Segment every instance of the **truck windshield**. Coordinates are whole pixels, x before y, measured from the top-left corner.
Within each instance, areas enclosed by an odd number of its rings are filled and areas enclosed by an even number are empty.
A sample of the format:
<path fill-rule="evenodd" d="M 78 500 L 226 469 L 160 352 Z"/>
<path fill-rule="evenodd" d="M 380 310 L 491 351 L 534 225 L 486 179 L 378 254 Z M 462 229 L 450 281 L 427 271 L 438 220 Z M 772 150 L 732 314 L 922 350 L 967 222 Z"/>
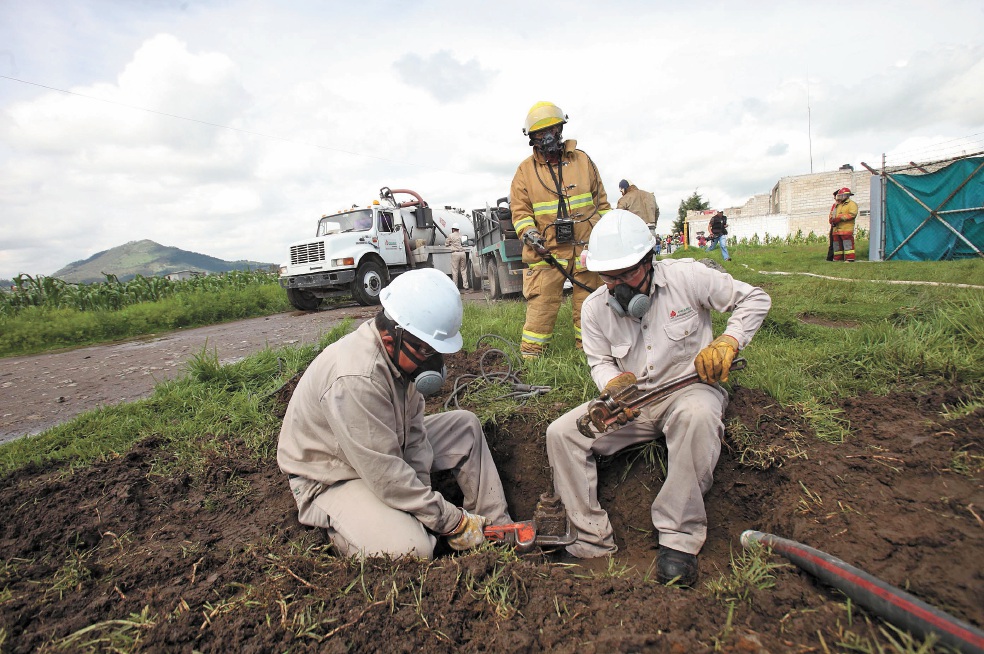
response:
<path fill-rule="evenodd" d="M 372 212 L 369 208 L 364 210 L 353 211 L 340 214 L 325 216 L 319 222 L 317 236 L 325 236 L 328 230 L 327 224 L 334 223 L 340 225 L 340 232 L 363 231 L 369 230 L 372 226 Z"/>

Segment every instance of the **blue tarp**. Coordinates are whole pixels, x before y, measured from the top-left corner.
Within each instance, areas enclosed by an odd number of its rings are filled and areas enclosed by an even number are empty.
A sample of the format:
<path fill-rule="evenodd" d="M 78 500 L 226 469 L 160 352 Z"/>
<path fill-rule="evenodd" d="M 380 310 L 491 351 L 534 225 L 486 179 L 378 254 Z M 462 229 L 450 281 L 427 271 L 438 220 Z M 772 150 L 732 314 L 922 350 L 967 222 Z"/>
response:
<path fill-rule="evenodd" d="M 945 226 L 940 219 L 944 220 L 978 249 L 984 253 L 984 167 L 984 158 L 977 157 L 959 160 L 933 173 L 921 175 L 892 174 L 891 178 L 895 180 L 930 208 L 942 212 L 964 209 L 971 210 L 934 217 L 923 225 L 930 213 L 898 186 L 890 181 L 886 185 L 884 257 L 893 260 L 946 260 L 979 256 L 974 249 Z M 939 206 L 969 176 L 973 176 L 945 205 Z M 893 255 L 891 254 L 908 238 L 904 246 Z"/>

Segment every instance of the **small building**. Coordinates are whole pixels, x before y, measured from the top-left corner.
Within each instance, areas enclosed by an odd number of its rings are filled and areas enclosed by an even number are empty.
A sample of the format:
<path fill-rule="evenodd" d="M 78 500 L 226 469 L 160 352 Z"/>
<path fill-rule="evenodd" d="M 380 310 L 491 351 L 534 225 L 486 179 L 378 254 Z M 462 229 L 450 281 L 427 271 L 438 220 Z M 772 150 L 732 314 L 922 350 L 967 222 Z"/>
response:
<path fill-rule="evenodd" d="M 867 231 L 870 227 L 870 185 L 871 175 L 867 170 L 857 171 L 847 163 L 836 171 L 784 177 L 774 185 L 770 193 L 757 194 L 740 207 L 717 208 L 713 211 L 687 211 L 689 244 L 697 244 L 697 230 L 705 230 L 710 215 L 721 209 L 728 217 L 729 241 L 736 242 L 743 238 L 785 237 L 799 233 L 825 235 L 829 232 L 828 214 L 834 201 L 834 191 L 847 186 L 854 194 L 852 198 L 858 205 L 859 213 L 856 226 Z"/>
<path fill-rule="evenodd" d="M 202 277 L 207 275 L 207 273 L 203 271 L 191 270 L 183 270 L 166 274 L 164 277 L 170 281 L 181 281 L 190 279 L 196 277 Z"/>

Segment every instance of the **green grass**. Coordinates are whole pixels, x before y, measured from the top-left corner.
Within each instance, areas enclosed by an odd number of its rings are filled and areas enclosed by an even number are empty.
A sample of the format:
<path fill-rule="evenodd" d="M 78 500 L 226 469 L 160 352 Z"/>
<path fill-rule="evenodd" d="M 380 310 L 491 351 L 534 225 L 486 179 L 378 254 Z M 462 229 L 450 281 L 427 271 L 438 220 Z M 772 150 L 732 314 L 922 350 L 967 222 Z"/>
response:
<path fill-rule="evenodd" d="M 730 574 L 722 574 L 715 580 L 708 581 L 704 584 L 715 598 L 731 603 L 747 601 L 754 590 L 764 590 L 775 586 L 775 571 L 782 568 L 793 568 L 789 564 L 771 563 L 768 559 L 771 553 L 769 549 L 756 544 L 755 546 L 739 551 L 737 555 L 732 551 L 730 559 Z"/>
<path fill-rule="evenodd" d="M 177 294 L 157 301 L 134 304 L 118 309 L 79 310 L 74 308 L 53 308 L 45 306 L 29 306 L 12 315 L 0 315 L 0 356 L 20 355 L 135 337 L 158 332 L 212 324 L 272 314 L 291 310 L 284 291 L 274 282 L 242 288 L 228 286 L 210 290 L 204 289 Z"/>
<path fill-rule="evenodd" d="M 851 437 L 850 428 L 835 400 L 861 393 L 883 393 L 918 384 L 962 384 L 966 390 L 965 401 L 945 408 L 940 421 L 958 420 L 979 409 L 984 399 L 984 293 L 973 289 L 914 287 L 761 274 L 757 270 L 823 271 L 828 265 L 820 256 L 810 264 L 813 245 L 750 248 L 744 260 L 769 256 L 772 263 L 726 264 L 734 276 L 767 289 L 775 304 L 763 327 L 745 353 L 750 367 L 734 375 L 733 383 L 767 392 L 779 404 L 794 408 L 819 437 L 837 443 Z M 41 434 L 0 445 L 0 476 L 32 463 L 60 465 L 67 476 L 74 468 L 121 457 L 139 440 L 157 448 L 151 475 L 165 476 L 179 470 L 199 479 L 232 442 L 246 444 L 258 459 L 272 460 L 280 426 L 271 396 L 327 346 L 353 329 L 348 319 L 314 345 L 262 351 L 230 365 L 221 365 L 214 351 L 203 350 L 190 360 L 184 377 L 159 384 L 149 399 L 92 410 Z M 536 362 L 521 362 L 515 354 L 526 311 L 523 301 L 466 304 L 463 330 L 466 350 L 484 344 L 504 350 L 527 384 L 552 386 L 551 392 L 526 404 L 534 419 L 550 420 L 561 411 L 598 395 L 582 356 L 574 347 L 569 301 L 563 305 L 551 350 Z M 714 644 L 726 648 L 746 606 L 774 584 L 777 568 L 755 550 L 734 554 L 730 571 L 704 584 L 709 595 L 728 606 L 728 618 Z M 455 587 L 502 619 L 508 619 L 531 599 L 521 577 L 513 574 L 511 552 L 486 545 L 498 558 L 483 569 L 464 570 Z M 134 651 L 141 648 L 145 634 L 169 617 L 146 608 L 123 619 L 101 621 L 52 641 L 53 651 Z M 434 616 L 428 615 L 426 597 L 437 582 L 423 571 L 409 577 L 396 571 L 377 586 L 367 586 L 363 560 L 352 562 L 352 581 L 344 591 L 362 597 L 366 606 L 413 607 L 418 625 L 430 631 Z M 934 645 L 877 623 L 853 621 L 848 608 L 844 626 L 824 648 L 866 652 L 924 652 Z M 325 622 L 318 608 L 290 596 L 270 609 L 296 637 L 323 641 L 359 622 Z M 788 447 L 777 451 L 734 423 L 728 426 L 742 462 L 763 469 L 780 465 L 784 458 L 797 456 L 804 434 L 790 435 Z M 93 583 L 84 553 L 77 552 L 53 562 L 47 592 L 54 596 Z M 961 282 L 982 277 L 984 262 L 955 262 L 913 266 L 904 272 L 917 279 L 954 279 L 950 266 L 959 266 Z M 516 402 L 496 399 L 503 389 L 490 387 L 474 391 L 484 421 L 505 421 L 516 415 Z M 206 620 L 259 600 L 247 587 L 226 598 L 218 594 L 204 605 Z M 953 451 L 949 468 L 963 476 L 980 474 L 984 460 L 968 450 Z M 824 497 L 803 484 L 799 513 L 822 513 Z M 664 467 L 659 449 L 651 445 L 634 452 L 631 464 Z M 244 479 L 233 475 L 216 492 L 238 499 L 251 492 Z M 11 598 L 5 582 L 21 560 L 0 561 L 0 604 Z M 575 609 L 556 597 L 552 599 L 558 618 L 576 620 Z M 604 575 L 617 582 L 628 570 L 611 559 Z M 52 314 L 37 314 L 37 321 L 22 328 L 41 330 Z M 126 532 L 113 536 L 112 548 L 128 548 Z M 198 543 L 189 543 L 188 564 L 203 553 Z M 275 559 L 267 558 L 271 574 L 283 574 Z M 723 329 L 727 316 L 717 315 L 714 333 Z M 880 264 L 866 264 L 850 270 L 877 270 Z M 0 628 L 0 650 L 9 636 Z"/>
<path fill-rule="evenodd" d="M 850 436 L 850 428 L 835 401 L 867 392 L 878 394 L 919 384 L 963 384 L 972 400 L 968 407 L 952 407 L 955 415 L 979 405 L 984 388 L 984 292 L 973 289 L 888 285 L 865 282 L 838 282 L 805 277 L 765 275 L 732 262 L 727 267 L 737 278 L 767 288 L 774 305 L 763 326 L 743 355 L 750 361 L 747 369 L 733 376 L 733 382 L 766 392 L 782 405 L 797 409 L 819 438 L 838 443 Z M 159 384 L 149 399 L 90 411 L 35 437 L 22 439 L 0 446 L 0 473 L 29 462 L 64 461 L 76 466 L 121 454 L 140 438 L 151 436 L 164 439 L 160 466 L 201 465 L 230 438 L 242 439 L 261 456 L 271 456 L 280 422 L 271 414 L 268 396 L 309 363 L 320 349 L 353 328 L 348 321 L 325 336 L 319 346 L 264 351 L 223 367 L 212 352 L 203 351 L 189 363 L 187 376 Z M 582 354 L 574 348 L 570 301 L 563 303 L 551 349 L 538 361 L 521 362 L 516 354 L 526 308 L 521 300 L 466 304 L 463 329 L 465 349 L 474 349 L 478 343 L 503 350 L 526 384 L 549 386 L 552 391 L 525 404 L 531 419 L 552 420 L 563 407 L 571 407 L 598 396 Z M 755 256 L 771 261 L 771 271 L 794 269 L 826 270 L 829 265 L 814 244 L 751 248 Z M 907 276 L 934 279 L 952 278 L 952 267 L 958 267 L 963 281 L 982 278 L 984 261 L 912 264 Z M 484 422 L 504 422 L 516 414 L 516 401 L 496 400 L 502 388 L 477 389 Z M 714 315 L 716 334 L 724 328 L 727 315 Z M 879 270 L 882 264 L 866 264 L 850 270 Z M 751 267 L 765 269 L 763 260 Z M 43 322 L 32 327 L 43 331 Z"/>
<path fill-rule="evenodd" d="M 37 436 L 22 438 L 0 445 L 0 475 L 29 463 L 64 462 L 72 467 L 84 466 L 94 461 L 112 459 L 126 452 L 136 442 L 146 438 L 163 440 L 154 474 L 164 474 L 176 467 L 198 473 L 206 466 L 211 454 L 221 451 L 230 440 L 240 439 L 259 457 L 273 457 L 280 421 L 271 410 L 271 395 L 296 372 L 305 368 L 322 349 L 352 329 L 352 320 L 346 320 L 325 334 L 317 345 L 263 351 L 232 364 L 221 366 L 214 352 L 202 351 L 189 362 L 187 376 L 158 384 L 152 396 L 140 401 L 105 407 L 84 413 Z"/>

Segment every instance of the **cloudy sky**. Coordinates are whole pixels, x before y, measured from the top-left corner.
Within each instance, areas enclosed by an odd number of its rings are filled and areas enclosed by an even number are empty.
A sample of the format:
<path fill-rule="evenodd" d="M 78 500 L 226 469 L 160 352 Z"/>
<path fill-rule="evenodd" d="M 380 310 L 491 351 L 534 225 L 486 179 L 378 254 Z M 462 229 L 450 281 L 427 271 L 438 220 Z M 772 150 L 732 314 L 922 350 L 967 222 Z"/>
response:
<path fill-rule="evenodd" d="M 984 4 L 977 0 L 831 2 L 591 1 L 498 2 L 384 0 L 271 2 L 267 0 L 0 0 L 0 279 L 23 273 L 48 275 L 71 262 L 141 238 L 222 258 L 280 263 L 290 242 L 312 235 L 319 215 L 376 198 L 380 187 L 413 188 L 432 204 L 480 207 L 506 195 L 515 167 L 531 152 L 521 129 L 527 110 L 536 100 L 554 101 L 571 116 L 564 133 L 595 159 L 612 197 L 623 176 L 654 192 L 665 216 L 673 217 L 681 200 L 696 190 L 715 207 L 738 205 L 787 176 L 837 169 L 841 164 L 922 161 L 984 148 Z"/>

